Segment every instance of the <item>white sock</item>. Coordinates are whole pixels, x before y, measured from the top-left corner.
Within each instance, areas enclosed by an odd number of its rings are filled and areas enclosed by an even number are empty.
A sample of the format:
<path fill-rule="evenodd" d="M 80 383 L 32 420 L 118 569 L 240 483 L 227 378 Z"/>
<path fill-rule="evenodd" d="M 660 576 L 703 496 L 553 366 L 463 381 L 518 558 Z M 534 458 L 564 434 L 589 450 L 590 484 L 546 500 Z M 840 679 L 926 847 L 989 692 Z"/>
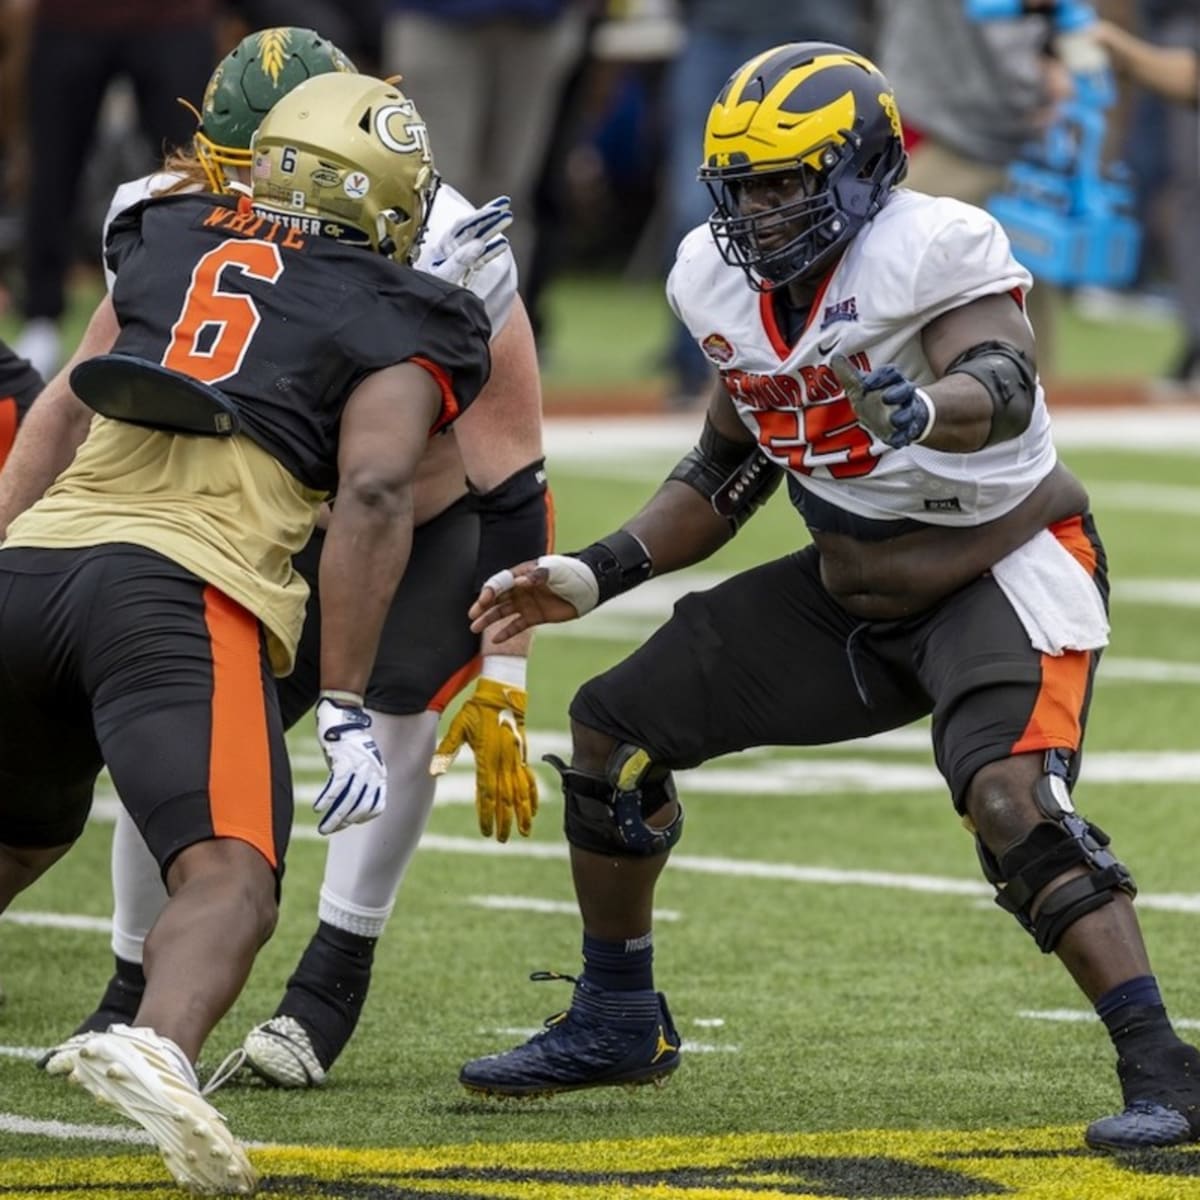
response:
<path fill-rule="evenodd" d="M 335 927 L 363 937 L 379 938 L 393 907 L 398 888 L 428 821 L 434 798 L 435 782 L 428 769 L 436 743 L 438 714 L 431 712 L 402 716 L 372 712 L 372 733 L 386 763 L 388 774 L 387 805 L 382 815 L 367 823 L 346 828 L 329 839 L 324 877 L 320 895 L 319 919 Z"/>
<path fill-rule="evenodd" d="M 112 936 L 112 950 L 119 958 L 140 964 L 143 959 L 144 940 L 166 903 L 167 894 L 158 865 L 131 817 L 122 806 L 118 812 L 112 843 L 111 866 L 114 901 Z"/>

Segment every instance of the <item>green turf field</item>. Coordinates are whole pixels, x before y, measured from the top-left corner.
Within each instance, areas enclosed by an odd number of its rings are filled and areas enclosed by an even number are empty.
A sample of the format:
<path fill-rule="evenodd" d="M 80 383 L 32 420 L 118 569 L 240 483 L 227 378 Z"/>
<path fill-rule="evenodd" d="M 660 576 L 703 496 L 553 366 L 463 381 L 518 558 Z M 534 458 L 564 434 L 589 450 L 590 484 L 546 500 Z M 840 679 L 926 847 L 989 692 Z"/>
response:
<path fill-rule="evenodd" d="M 1109 1042 L 1062 970 L 994 906 L 933 768 L 920 726 L 873 741 L 820 750 L 748 753 L 681 776 L 689 827 L 658 892 L 657 971 L 686 1043 L 684 1065 L 665 1088 L 586 1093 L 521 1104 L 472 1100 L 455 1083 L 461 1061 L 517 1042 L 570 999 L 567 984 L 527 982 L 530 970 L 577 968 L 579 937 L 560 830 L 561 804 L 545 768 L 535 836 L 498 847 L 475 833 L 470 762 L 460 762 L 443 783 L 428 833 L 379 951 L 376 979 L 360 1032 L 322 1091 L 299 1094 L 233 1084 L 217 1097 L 276 1196 L 534 1198 L 1019 1197 L 1023 1200 L 1159 1200 L 1200 1196 L 1200 1155 L 1186 1150 L 1118 1162 L 1083 1149 L 1082 1124 L 1118 1106 Z M 1200 978 L 1194 968 L 1200 901 L 1196 870 L 1200 605 L 1200 484 L 1192 425 L 1165 424 L 1161 436 L 1177 454 L 1070 448 L 1063 455 L 1091 485 L 1114 580 L 1113 642 L 1099 676 L 1079 806 L 1112 834 L 1143 889 L 1140 907 L 1156 968 L 1174 1017 L 1200 1027 Z M 0 975 L 9 998 L 0 1012 L 0 1198 L 167 1196 L 166 1173 L 149 1147 L 114 1140 L 127 1131 L 86 1096 L 33 1070 L 32 1051 L 64 1035 L 89 1008 L 108 973 L 108 852 L 114 799 L 106 792 L 78 849 L 0 921 Z M 564 707 L 577 683 L 627 652 L 689 583 L 683 576 L 651 583 L 574 626 L 546 632 L 534 654 L 530 722 L 535 752 L 564 747 Z M 314 745 L 304 728 L 292 736 L 300 804 L 280 924 L 243 997 L 209 1042 L 209 1068 L 270 1010 L 312 927 L 322 854 L 307 807 L 321 774 Z M 599 445 L 552 457 L 562 547 L 591 541 L 641 501 L 677 454 L 639 447 L 632 434 L 616 455 Z M 699 584 L 795 546 L 803 535 L 781 496 L 691 581 Z"/>

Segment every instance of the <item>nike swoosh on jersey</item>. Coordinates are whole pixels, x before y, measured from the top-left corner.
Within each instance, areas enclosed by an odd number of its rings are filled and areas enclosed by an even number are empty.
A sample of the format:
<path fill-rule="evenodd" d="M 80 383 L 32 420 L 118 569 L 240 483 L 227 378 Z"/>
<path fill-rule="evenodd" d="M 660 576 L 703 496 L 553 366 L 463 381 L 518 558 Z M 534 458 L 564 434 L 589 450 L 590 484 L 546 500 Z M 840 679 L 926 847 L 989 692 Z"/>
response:
<path fill-rule="evenodd" d="M 830 355 L 840 342 L 840 338 L 835 337 L 827 343 L 818 343 L 817 350 L 823 355 Z"/>

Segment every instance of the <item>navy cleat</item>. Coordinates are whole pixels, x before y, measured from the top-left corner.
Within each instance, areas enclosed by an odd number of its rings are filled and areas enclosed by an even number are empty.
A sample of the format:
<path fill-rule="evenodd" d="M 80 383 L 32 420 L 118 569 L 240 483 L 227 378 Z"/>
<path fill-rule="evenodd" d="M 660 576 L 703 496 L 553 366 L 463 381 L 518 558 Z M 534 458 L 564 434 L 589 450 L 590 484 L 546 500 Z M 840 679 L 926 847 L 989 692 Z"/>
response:
<path fill-rule="evenodd" d="M 1126 1105 L 1122 1112 L 1092 1122 L 1085 1131 L 1085 1141 L 1091 1148 L 1118 1152 L 1162 1148 L 1185 1144 L 1200 1139 L 1200 1053 L 1190 1045 L 1179 1042 L 1174 1045 L 1144 1052 L 1136 1061 L 1121 1057 L 1116 1064 Z"/>
<path fill-rule="evenodd" d="M 1085 1138 L 1086 1144 L 1094 1149 L 1113 1151 L 1127 1151 L 1174 1146 L 1191 1141 L 1193 1137 L 1188 1119 L 1176 1110 L 1150 1100 L 1135 1100 L 1121 1113 L 1092 1122 L 1086 1129 Z"/>
<path fill-rule="evenodd" d="M 546 1028 L 512 1050 L 470 1061 L 460 1071 L 459 1080 L 469 1091 L 494 1096 L 533 1097 L 595 1087 L 660 1083 L 680 1065 L 680 1041 L 663 994 L 647 990 L 625 992 L 602 990 L 581 979 L 549 972 L 531 974 L 533 980 L 564 979 L 576 984 L 570 1008 L 546 1020 Z"/>

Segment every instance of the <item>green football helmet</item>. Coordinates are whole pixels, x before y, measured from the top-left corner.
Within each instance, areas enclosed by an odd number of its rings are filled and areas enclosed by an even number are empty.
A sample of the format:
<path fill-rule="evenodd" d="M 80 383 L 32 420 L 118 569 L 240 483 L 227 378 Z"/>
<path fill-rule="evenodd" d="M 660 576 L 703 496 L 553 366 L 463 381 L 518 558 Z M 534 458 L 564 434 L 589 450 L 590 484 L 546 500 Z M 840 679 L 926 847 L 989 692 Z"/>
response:
<path fill-rule="evenodd" d="M 251 162 L 250 141 L 261 122 L 274 105 L 301 83 L 314 76 L 333 72 L 358 73 L 354 64 L 339 48 L 309 28 L 278 27 L 260 30 L 245 37 L 216 67 L 207 85 L 198 117 L 200 123 L 194 138 L 194 150 L 212 189 L 219 193 L 229 191 L 226 167 L 249 169 Z"/>

